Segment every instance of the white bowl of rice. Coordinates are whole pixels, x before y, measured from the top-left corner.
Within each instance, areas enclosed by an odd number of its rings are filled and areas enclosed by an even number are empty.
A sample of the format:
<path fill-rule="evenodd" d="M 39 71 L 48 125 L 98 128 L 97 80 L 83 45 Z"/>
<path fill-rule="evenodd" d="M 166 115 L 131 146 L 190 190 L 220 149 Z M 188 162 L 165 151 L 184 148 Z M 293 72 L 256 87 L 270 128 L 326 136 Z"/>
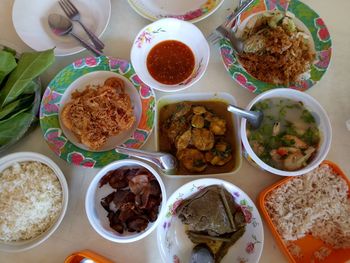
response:
<path fill-rule="evenodd" d="M 66 180 L 60 168 L 49 158 L 41 154 L 30 152 L 20 152 L 8 155 L 0 159 L 0 251 L 11 252 L 18 252 L 30 249 L 44 242 L 57 229 L 65 214 L 68 202 L 68 188 Z"/>

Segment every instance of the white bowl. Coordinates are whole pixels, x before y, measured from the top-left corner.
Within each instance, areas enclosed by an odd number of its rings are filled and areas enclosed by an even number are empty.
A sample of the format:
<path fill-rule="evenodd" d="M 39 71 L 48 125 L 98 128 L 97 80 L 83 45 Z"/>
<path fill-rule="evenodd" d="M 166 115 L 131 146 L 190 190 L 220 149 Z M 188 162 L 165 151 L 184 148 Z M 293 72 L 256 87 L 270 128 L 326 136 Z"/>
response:
<path fill-rule="evenodd" d="M 159 112 L 162 107 L 166 105 L 180 102 L 189 101 L 194 101 L 192 102 L 201 101 L 216 101 L 223 102 L 228 104 L 237 105 L 236 100 L 233 96 L 227 93 L 223 92 L 203 92 L 199 93 L 186 93 L 185 97 L 184 94 L 174 94 L 162 96 L 157 103 L 156 120 L 155 137 L 157 138 L 156 143 L 156 150 L 159 151 L 159 142 L 158 138 L 159 130 Z M 233 152 L 234 152 L 235 164 L 233 168 L 227 172 L 215 173 L 209 175 L 213 176 L 231 175 L 239 170 L 242 162 L 242 158 L 239 129 L 239 122 L 237 117 L 232 113 L 231 116 L 233 125 L 235 146 Z M 195 177 L 197 178 L 206 177 L 210 174 L 179 174 L 173 175 L 164 173 L 165 176 L 173 178 L 182 178 Z"/>
<path fill-rule="evenodd" d="M 173 92 L 185 89 L 191 86 L 199 80 L 204 74 L 208 64 L 210 55 L 210 49 L 207 41 L 200 30 L 191 23 L 173 18 L 163 18 L 143 28 L 136 37 L 131 50 L 131 62 L 137 74 L 143 82 L 154 89 L 166 92 Z M 163 84 L 155 80 L 148 71 L 146 62 L 148 54 L 155 45 L 166 40 L 177 40 L 187 45 L 193 52 L 195 59 L 195 65 L 194 70 L 189 78 L 180 84 L 172 85 Z"/>
<path fill-rule="evenodd" d="M 185 199 L 199 191 L 203 188 L 212 185 L 222 185 L 234 198 L 236 204 L 240 205 L 246 217 L 247 224 L 244 235 L 239 238 L 235 244 L 231 246 L 221 263 L 225 263 L 240 262 L 240 258 L 246 259 L 243 262 L 258 262 L 263 249 L 264 238 L 264 234 L 262 222 L 259 212 L 254 203 L 244 191 L 231 183 L 220 179 L 205 178 L 188 182 L 174 192 L 167 201 L 166 212 L 157 229 L 157 242 L 163 262 L 189 262 L 192 249 L 195 245 L 190 240 L 185 232 L 185 226 L 176 215 L 176 209 L 181 203 Z"/>
<path fill-rule="evenodd" d="M 37 161 L 42 163 L 46 165 L 51 168 L 56 175 L 60 183 L 62 190 L 62 206 L 61 211 L 55 222 L 44 232 L 38 236 L 32 239 L 23 241 L 11 242 L 6 242 L 0 241 L 0 251 L 11 252 L 19 252 L 27 250 L 39 245 L 51 236 L 60 224 L 64 216 L 67 209 L 68 201 L 68 186 L 65 177 L 59 167 L 49 158 L 41 154 L 32 152 L 20 152 L 8 155 L 0 159 L 0 172 L 7 168 L 15 163 L 27 161 Z"/>
<path fill-rule="evenodd" d="M 130 243 L 142 239 L 148 235 L 156 228 L 160 221 L 165 210 L 166 198 L 166 192 L 165 187 L 159 174 L 150 166 L 140 161 L 128 159 L 117 161 L 106 166 L 99 171 L 90 184 L 87 191 L 85 201 L 85 208 L 88 219 L 91 225 L 97 233 L 108 240 L 119 243 Z M 99 183 L 102 177 L 109 171 L 124 167 L 134 167 L 136 166 L 140 166 L 145 168 L 151 172 L 155 177 L 160 185 L 162 196 L 162 201 L 159 210 L 158 216 L 156 221 L 148 224 L 147 228 L 143 231 L 139 233 L 130 233 L 120 234 L 114 230 L 109 225 L 109 221 L 107 217 L 107 213 L 100 203 L 101 199 L 110 193 L 115 190 L 108 185 L 99 188 Z"/>
<path fill-rule="evenodd" d="M 296 101 L 301 101 L 304 105 L 313 115 L 320 131 L 321 137 L 320 145 L 315 157 L 308 165 L 301 169 L 296 171 L 290 171 L 280 170 L 266 164 L 254 153 L 249 143 L 246 132 L 246 119 L 242 119 L 241 124 L 241 135 L 243 146 L 243 153 L 249 162 L 256 165 L 262 169 L 275 174 L 283 176 L 296 176 L 304 174 L 316 168 L 326 157 L 330 149 L 332 137 L 332 133 L 330 121 L 326 112 L 319 103 L 319 102 L 309 95 L 303 92 L 291 89 L 286 89 L 282 88 L 268 91 L 261 94 L 254 98 L 245 109 L 249 110 L 258 102 L 265 99 L 277 97 L 287 98 Z"/>

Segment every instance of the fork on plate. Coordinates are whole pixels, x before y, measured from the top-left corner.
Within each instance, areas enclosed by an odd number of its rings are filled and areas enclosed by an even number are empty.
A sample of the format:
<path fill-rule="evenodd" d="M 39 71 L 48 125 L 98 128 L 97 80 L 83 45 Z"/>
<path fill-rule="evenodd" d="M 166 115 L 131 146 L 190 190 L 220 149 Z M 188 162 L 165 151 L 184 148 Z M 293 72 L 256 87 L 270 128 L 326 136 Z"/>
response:
<path fill-rule="evenodd" d="M 81 18 L 79 10 L 76 8 L 70 0 L 59 0 L 59 4 L 64 12 L 70 20 L 78 22 L 82 27 L 85 31 L 95 46 L 98 50 L 102 51 L 105 45 L 104 44 L 95 34 L 91 31 L 81 22 Z"/>
<path fill-rule="evenodd" d="M 244 1 L 240 0 L 240 4 L 236 11 L 232 13 L 226 18 L 225 22 L 217 27 L 207 38 L 207 39 L 210 43 L 214 45 L 219 42 L 219 40 L 225 37 L 228 37 L 232 44 L 235 50 L 239 53 L 243 51 L 244 45 L 243 41 L 235 36 L 234 30 L 233 30 L 236 24 L 236 20 L 239 16 L 245 9 L 251 5 L 254 0 L 248 0 Z"/>

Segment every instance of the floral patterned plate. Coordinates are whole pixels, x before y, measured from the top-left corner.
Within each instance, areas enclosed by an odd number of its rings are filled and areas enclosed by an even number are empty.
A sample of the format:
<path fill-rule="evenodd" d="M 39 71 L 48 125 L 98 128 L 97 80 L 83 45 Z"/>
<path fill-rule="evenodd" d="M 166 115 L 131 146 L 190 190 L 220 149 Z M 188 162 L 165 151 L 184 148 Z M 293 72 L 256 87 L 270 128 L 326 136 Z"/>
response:
<path fill-rule="evenodd" d="M 127 82 L 127 86 L 136 89 L 136 95 L 138 98 L 131 101 L 137 105 L 134 106 L 137 123 L 125 139 L 120 145 L 131 148 L 140 148 L 145 142 L 152 131 L 154 125 L 155 107 L 155 96 L 153 90 L 142 82 L 136 74 L 132 66 L 128 61 L 102 56 L 100 57 L 89 57 L 77 60 L 57 74 L 55 78 L 50 82 L 43 96 L 40 108 L 40 123 L 45 139 L 52 150 L 60 157 L 70 163 L 87 167 L 101 167 L 106 165 L 113 161 L 126 158 L 126 156 L 118 153 L 112 148 L 103 152 L 93 152 L 88 150 L 77 144 L 60 124 L 59 116 L 60 106 L 64 104 L 64 100 L 67 99 L 67 93 L 71 92 L 70 87 L 88 76 L 96 77 L 96 74 L 106 76 L 110 74 L 117 74 Z"/>
<path fill-rule="evenodd" d="M 216 11 L 220 7 L 224 0 L 179 0 L 175 1 L 171 0 L 128 0 L 131 7 L 139 14 L 145 18 L 154 21 L 161 18 L 168 17 L 176 18 L 182 20 L 188 21 L 194 23 L 199 21 L 207 17 Z"/>
<path fill-rule="evenodd" d="M 288 87 L 299 90 L 304 91 L 310 88 L 318 82 L 325 73 L 330 63 L 332 48 L 332 44 L 329 32 L 324 22 L 315 11 L 303 3 L 297 0 L 290 1 L 288 0 L 255 0 L 247 10 L 240 15 L 238 30 L 242 28 L 248 19 L 257 14 L 265 11 L 278 9 L 281 10 L 287 10 L 295 15 L 295 20 L 296 25 L 311 35 L 316 53 L 316 58 L 314 62 L 311 66 L 310 74 L 297 83 L 295 83 Z M 220 42 L 220 50 L 223 62 L 227 70 L 231 76 L 238 84 L 254 93 L 261 93 L 268 90 L 276 88 L 284 88 L 285 86 L 268 83 L 260 81 L 250 75 L 242 66 L 238 60 L 230 42 L 226 39 L 222 39 Z"/>
<path fill-rule="evenodd" d="M 245 233 L 229 250 L 221 262 L 222 263 L 236 263 L 258 262 L 262 252 L 264 237 L 262 221 L 259 213 L 252 200 L 241 189 L 226 181 L 218 179 L 199 179 L 188 183 L 176 190 L 168 200 L 165 214 L 157 229 L 158 246 L 163 260 L 165 262 L 182 263 L 189 262 L 190 256 L 194 245 L 186 235 L 184 226 L 175 214 L 176 209 L 182 201 L 201 189 L 210 185 L 222 185 L 231 193 L 235 200 L 241 207 L 246 217 L 247 224 Z"/>

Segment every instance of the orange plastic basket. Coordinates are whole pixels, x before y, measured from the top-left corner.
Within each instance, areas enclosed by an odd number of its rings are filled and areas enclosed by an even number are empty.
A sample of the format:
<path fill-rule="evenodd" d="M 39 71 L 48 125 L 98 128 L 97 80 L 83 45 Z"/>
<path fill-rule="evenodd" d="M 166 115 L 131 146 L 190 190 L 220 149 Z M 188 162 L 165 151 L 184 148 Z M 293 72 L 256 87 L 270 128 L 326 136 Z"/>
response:
<path fill-rule="evenodd" d="M 277 229 L 269 215 L 265 206 L 265 201 L 268 194 L 294 177 L 288 177 L 269 187 L 260 193 L 259 198 L 259 204 L 260 210 L 268 225 L 273 235 L 276 240 L 278 245 L 290 262 L 297 263 L 308 263 L 313 262 L 332 263 L 342 263 L 350 260 L 350 249 L 334 249 L 319 239 L 314 238 L 312 235 L 308 235 L 302 238 L 291 242 L 293 243 L 301 248 L 302 257 L 298 258 L 292 255 L 283 241 L 282 238 L 278 232 Z M 314 253 L 321 247 L 326 247 L 331 249 L 331 254 L 321 261 L 317 260 L 313 257 Z M 346 181 L 350 190 L 350 182 L 346 175 L 342 171 L 336 164 L 330 161 L 326 160 L 321 164 L 327 164 L 340 176 Z M 350 198 L 350 191 L 349 193 L 348 193 Z"/>
<path fill-rule="evenodd" d="M 88 250 L 84 250 L 82 251 L 76 252 L 72 254 L 65 259 L 65 263 L 79 263 L 84 259 L 90 259 L 97 263 L 114 263 L 114 261 L 112 261 L 92 251 Z"/>

